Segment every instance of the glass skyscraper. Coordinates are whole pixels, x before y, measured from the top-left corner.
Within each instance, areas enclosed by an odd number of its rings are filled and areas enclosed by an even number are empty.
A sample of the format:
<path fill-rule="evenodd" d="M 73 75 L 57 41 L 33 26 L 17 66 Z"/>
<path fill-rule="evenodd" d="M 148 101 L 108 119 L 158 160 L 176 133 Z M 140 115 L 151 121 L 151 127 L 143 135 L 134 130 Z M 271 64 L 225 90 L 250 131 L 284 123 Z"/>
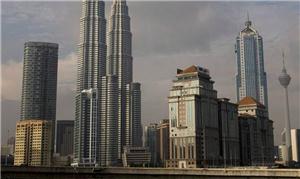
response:
<path fill-rule="evenodd" d="M 245 24 L 246 28 L 244 28 L 236 39 L 235 52 L 236 52 L 237 66 L 236 84 L 237 90 L 237 100 L 239 101 L 245 97 L 250 96 L 254 98 L 264 105 L 268 108 L 267 82 L 267 77 L 264 67 L 263 41 L 263 39 L 253 27 L 251 21 L 248 19 Z"/>
<path fill-rule="evenodd" d="M 74 163 L 89 165 L 111 166 L 116 165 L 121 161 L 123 146 L 133 146 L 141 145 L 141 116 L 140 103 L 141 99 L 140 94 L 140 84 L 132 82 L 132 52 L 130 25 L 130 18 L 128 14 L 128 7 L 125 0 L 115 0 L 112 2 L 111 15 L 109 19 L 109 24 L 108 33 L 106 34 L 105 6 L 103 1 L 99 0 L 83 0 L 80 33 L 80 40 L 78 56 L 78 70 L 77 83 L 76 106 L 74 132 Z M 108 43 L 106 44 L 106 37 Z"/>
<path fill-rule="evenodd" d="M 76 101 L 76 107 L 74 129 L 74 163 L 82 163 L 95 164 L 99 161 L 100 153 L 99 147 L 100 131 L 100 107 L 101 85 L 102 78 L 105 74 L 106 58 L 106 23 L 104 2 L 96 0 L 83 0 L 82 5 L 82 15 L 80 19 L 80 42 L 78 46 L 77 82 Z"/>
<path fill-rule="evenodd" d="M 21 120 L 32 119 L 39 119 L 55 121 L 56 115 L 56 105 L 57 83 L 57 77 L 58 55 L 58 44 L 53 43 L 41 42 L 25 42 L 24 53 L 23 78 L 22 90 L 21 111 Z"/>

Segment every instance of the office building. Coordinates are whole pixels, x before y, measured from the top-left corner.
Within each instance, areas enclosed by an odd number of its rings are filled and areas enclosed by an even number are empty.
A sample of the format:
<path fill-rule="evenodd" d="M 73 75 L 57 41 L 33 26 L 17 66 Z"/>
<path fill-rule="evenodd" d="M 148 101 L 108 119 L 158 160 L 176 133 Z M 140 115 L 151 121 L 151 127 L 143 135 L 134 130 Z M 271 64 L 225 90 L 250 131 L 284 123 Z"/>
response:
<path fill-rule="evenodd" d="M 29 119 L 25 120 L 21 120 L 17 122 L 16 129 L 15 155 L 14 161 L 14 165 L 42 166 L 51 166 L 52 149 L 53 143 L 52 145 L 53 139 L 52 140 L 53 134 L 52 135 L 53 130 L 53 122 L 50 120 L 32 120 Z"/>
<path fill-rule="evenodd" d="M 117 113 L 118 117 L 117 118 L 118 125 L 117 130 L 118 142 L 117 146 L 118 150 L 118 159 L 122 159 L 121 158 L 122 151 L 124 146 L 141 146 L 141 140 L 140 135 L 135 136 L 135 134 L 141 134 L 141 120 L 140 99 L 141 101 L 140 92 L 140 83 L 132 83 L 132 75 L 133 77 L 132 68 L 133 59 L 132 54 L 132 35 L 130 25 L 130 20 L 128 8 L 127 4 L 125 0 L 114 0 L 111 9 L 111 14 L 109 18 L 109 24 L 107 36 L 108 43 L 107 56 L 107 75 L 113 75 L 117 76 L 117 91 L 118 91 L 116 104 L 118 112 Z"/>
<path fill-rule="evenodd" d="M 141 166 L 145 167 L 145 166 L 149 165 L 151 158 L 151 153 L 149 152 L 147 147 L 133 147 L 125 146 L 124 149 L 122 156 L 123 165 L 124 167 L 137 166 Z"/>
<path fill-rule="evenodd" d="M 159 152 L 158 139 L 158 126 L 156 123 L 152 123 L 144 127 L 144 147 L 146 147 L 148 148 L 150 153 L 151 153 L 151 157 L 150 166 L 151 166 L 155 167 L 159 165 L 159 155 L 158 150 Z"/>
<path fill-rule="evenodd" d="M 132 83 L 127 85 L 127 93 L 126 95 L 128 99 L 127 98 L 128 105 L 126 105 L 127 109 L 126 110 L 126 115 L 127 113 L 126 119 L 131 119 L 129 120 L 125 120 L 127 121 L 126 126 L 129 130 L 129 140 L 130 138 L 129 145 L 132 146 L 139 147 L 143 146 L 142 139 L 142 135 L 141 114 L 141 96 L 140 83 Z"/>
<path fill-rule="evenodd" d="M 278 160 L 280 161 L 284 161 L 284 157 L 286 156 L 287 149 L 285 145 L 279 145 L 278 148 L 278 157 L 279 155 Z"/>
<path fill-rule="evenodd" d="M 245 96 L 250 96 L 258 101 L 268 108 L 268 102 L 267 81 L 267 77 L 266 73 L 264 69 L 264 61 L 263 38 L 259 34 L 257 30 L 252 27 L 252 22 L 248 19 L 245 24 L 246 27 L 241 31 L 236 39 L 235 50 L 236 54 L 237 66 L 236 85 L 237 89 L 237 101 L 242 100 Z"/>
<path fill-rule="evenodd" d="M 241 164 L 245 166 L 268 166 L 273 165 L 274 161 L 274 148 L 273 125 L 273 121 L 269 119 L 267 110 L 264 105 L 259 102 L 251 97 L 244 97 L 239 103 L 238 107 L 239 121 L 240 143 L 241 160 Z"/>
<path fill-rule="evenodd" d="M 220 98 L 222 99 L 218 99 L 218 112 L 219 128 L 220 154 L 223 160 L 222 162 L 224 167 L 229 166 L 239 166 L 240 164 L 240 151 L 239 146 L 240 148 L 239 141 L 239 125 L 237 108 L 237 104 L 233 103 L 230 102 L 229 99 L 225 98 Z"/>
<path fill-rule="evenodd" d="M 56 153 L 59 153 L 60 156 L 66 156 L 73 155 L 73 149 L 74 131 L 74 121 L 68 120 L 59 120 L 57 121 L 56 136 Z"/>
<path fill-rule="evenodd" d="M 58 44 L 53 43 L 39 42 L 25 42 L 24 52 L 23 75 L 22 91 L 21 108 L 21 120 L 34 119 L 41 119 L 55 121 L 56 113 L 56 104 L 57 82 L 58 55 Z"/>
<path fill-rule="evenodd" d="M 89 0 L 83 0 L 82 5 L 82 14 L 80 20 L 80 41 L 78 45 L 77 77 L 77 86 L 75 102 L 76 107 L 75 111 L 74 132 L 74 163 L 94 165 L 100 160 L 100 130 L 100 115 L 101 107 L 99 96 L 101 96 L 101 79 L 106 73 L 106 28 L 105 9 L 103 1 L 95 0 L 87 1 Z"/>
<path fill-rule="evenodd" d="M 99 142 L 100 146 L 99 150 L 100 154 L 99 163 L 102 166 L 107 166 L 116 165 L 118 162 L 118 124 L 117 118 L 118 116 L 117 99 L 118 92 L 117 83 L 117 76 L 113 75 L 108 75 L 103 77 L 102 76 L 101 103 L 101 113 L 100 120 L 101 118 L 100 127 L 100 138 Z"/>
<path fill-rule="evenodd" d="M 162 120 L 161 120 L 157 130 L 158 130 L 158 149 L 159 147 L 158 153 L 160 166 L 166 167 L 166 162 L 169 158 L 169 145 L 170 147 L 169 140 L 169 119 L 164 119 Z"/>
<path fill-rule="evenodd" d="M 291 129 L 291 142 L 292 160 L 296 162 L 300 162 L 300 129 Z"/>
<path fill-rule="evenodd" d="M 178 68 L 176 78 L 173 82 L 173 85 L 170 91 L 169 100 L 170 139 L 170 158 L 167 162 L 167 167 L 178 168 L 193 168 L 207 166 L 215 166 L 219 164 L 220 158 L 218 118 L 218 109 L 217 92 L 213 87 L 214 80 L 213 82 L 207 69 L 197 66 L 192 66 L 182 70 Z"/>
<path fill-rule="evenodd" d="M 43 42 L 26 42 L 24 46 L 23 82 L 22 85 L 21 114 L 21 120 L 17 123 L 15 151 L 15 165 L 19 165 L 23 164 L 39 166 L 40 165 L 50 165 L 52 156 L 54 149 L 54 145 L 55 127 L 52 125 L 55 123 L 56 113 L 57 76 L 58 60 L 58 44 Z"/>

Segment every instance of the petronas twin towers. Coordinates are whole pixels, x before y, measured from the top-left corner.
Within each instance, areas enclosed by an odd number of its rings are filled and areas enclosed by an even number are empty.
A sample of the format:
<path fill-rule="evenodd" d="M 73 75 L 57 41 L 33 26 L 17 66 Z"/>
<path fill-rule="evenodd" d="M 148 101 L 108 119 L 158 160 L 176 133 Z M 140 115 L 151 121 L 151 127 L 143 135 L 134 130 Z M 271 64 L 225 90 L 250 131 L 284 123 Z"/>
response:
<path fill-rule="evenodd" d="M 141 102 L 140 83 L 132 83 L 132 46 L 131 42 L 132 36 L 130 29 L 130 18 L 128 12 L 128 7 L 125 0 L 114 0 L 112 5 L 107 34 L 106 31 L 105 6 L 103 1 L 97 0 L 84 0 L 82 4 L 82 16 L 80 20 L 80 43 L 78 46 L 78 69 L 76 99 L 76 104 L 74 136 L 74 162 L 80 164 L 97 164 L 101 166 L 111 166 L 116 165 L 120 162 L 122 150 L 124 146 L 141 146 Z"/>

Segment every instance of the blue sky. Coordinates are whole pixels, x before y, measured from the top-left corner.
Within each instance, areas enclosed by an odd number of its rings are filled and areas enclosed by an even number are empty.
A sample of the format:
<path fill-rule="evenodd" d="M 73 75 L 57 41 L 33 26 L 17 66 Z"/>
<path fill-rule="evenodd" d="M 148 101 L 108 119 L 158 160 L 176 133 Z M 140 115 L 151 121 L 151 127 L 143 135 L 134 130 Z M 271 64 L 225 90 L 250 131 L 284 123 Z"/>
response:
<path fill-rule="evenodd" d="M 144 124 L 155 122 L 168 117 L 168 111 L 167 96 L 177 68 L 184 68 L 194 64 L 209 68 L 212 78 L 215 82 L 215 88 L 218 92 L 218 97 L 228 97 L 235 103 L 236 97 L 235 85 L 236 63 L 234 49 L 235 38 L 244 26 L 248 10 L 253 25 L 264 39 L 265 66 L 268 77 L 270 117 L 274 122 L 276 143 L 280 143 L 280 133 L 283 128 L 284 120 L 283 91 L 277 79 L 281 71 L 281 49 L 285 50 L 288 73 L 293 77 L 289 86 L 292 126 L 300 129 L 299 98 L 299 2 L 128 2 L 131 19 L 133 38 L 134 79 L 142 84 L 142 120 Z M 79 36 L 79 20 L 81 12 L 81 2 L 39 2 L 2 2 L 1 20 L 2 30 L 2 53 L 1 59 L 2 81 L 1 85 L 2 109 L 2 143 L 6 141 L 8 128 L 12 137 L 14 133 L 15 124 L 20 115 L 20 101 L 22 77 L 23 46 L 26 41 L 45 41 L 59 43 L 60 47 L 59 52 L 58 94 L 57 107 L 57 120 L 74 120 L 74 98 L 76 74 L 76 53 Z M 110 12 L 110 1 L 106 5 L 106 18 Z"/>

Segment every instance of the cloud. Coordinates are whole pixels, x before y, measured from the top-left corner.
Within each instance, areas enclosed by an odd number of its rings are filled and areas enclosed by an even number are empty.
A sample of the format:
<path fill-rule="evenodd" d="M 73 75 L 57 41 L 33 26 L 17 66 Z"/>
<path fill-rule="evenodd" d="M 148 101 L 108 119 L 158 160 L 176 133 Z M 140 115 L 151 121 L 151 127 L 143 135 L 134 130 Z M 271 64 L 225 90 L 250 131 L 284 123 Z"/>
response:
<path fill-rule="evenodd" d="M 12 60 L 10 60 L 9 63 L 5 64 L 4 63 L 1 67 L 2 74 L 1 75 L 1 91 L 2 91 L 1 95 L 2 99 L 11 100 L 19 100 L 21 97 L 22 77 L 23 71 L 22 66 L 23 68 L 23 63 L 19 62 L 16 62 Z"/>
<path fill-rule="evenodd" d="M 214 87 L 218 92 L 219 97 L 229 97 L 234 103 L 236 98 L 235 83 L 236 63 L 234 51 L 235 38 L 244 26 L 248 10 L 254 26 L 264 38 L 265 69 L 268 75 L 270 115 L 275 127 L 276 143 L 280 143 L 279 135 L 284 125 L 283 114 L 283 94 L 282 89 L 278 82 L 278 76 L 281 71 L 281 48 L 285 49 L 287 59 L 286 62 L 288 71 L 293 78 L 289 87 L 291 115 L 293 126 L 300 128 L 299 101 L 299 58 L 299 2 L 176 2 L 135 2 L 128 2 L 131 19 L 133 38 L 134 80 L 142 83 L 142 118 L 144 125 L 168 117 L 168 110 L 167 97 L 172 84 L 172 80 L 176 74 L 176 68 L 184 68 L 194 64 L 208 68 L 215 83 Z M 2 6 L 2 53 L 2 97 L 9 99 L 19 100 L 21 92 L 22 62 L 23 45 L 25 41 L 32 40 L 56 42 L 60 44 L 60 54 L 58 82 L 57 119 L 74 119 L 74 91 L 76 83 L 76 56 L 74 52 L 79 39 L 79 22 L 81 7 L 81 2 L 4 2 Z M 14 105 L 9 112 L 19 114 L 19 105 Z M 106 5 L 106 18 L 110 14 L 110 1 Z M 11 117 L 6 116 L 3 120 L 9 121 Z M 3 101 L 4 105 L 9 103 Z"/>

